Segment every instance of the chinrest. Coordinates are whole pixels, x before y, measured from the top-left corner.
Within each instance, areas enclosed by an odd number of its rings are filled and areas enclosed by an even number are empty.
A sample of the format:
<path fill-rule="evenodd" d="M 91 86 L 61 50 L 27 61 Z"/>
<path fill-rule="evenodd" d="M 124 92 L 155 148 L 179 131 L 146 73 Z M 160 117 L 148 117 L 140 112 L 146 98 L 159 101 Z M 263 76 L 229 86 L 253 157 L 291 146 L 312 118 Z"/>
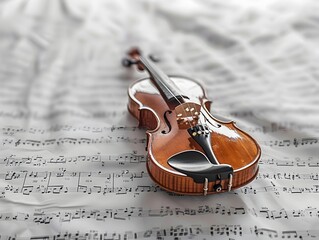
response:
<path fill-rule="evenodd" d="M 233 169 L 230 165 L 226 164 L 212 164 L 204 154 L 198 151 L 193 150 L 189 150 L 176 154 L 169 158 L 168 163 L 171 167 L 180 172 L 185 174 L 189 177 L 193 178 L 194 181 L 198 183 L 203 183 L 206 177 L 210 181 L 214 181 L 219 180 L 226 179 L 230 176 L 228 175 L 233 173 Z"/>

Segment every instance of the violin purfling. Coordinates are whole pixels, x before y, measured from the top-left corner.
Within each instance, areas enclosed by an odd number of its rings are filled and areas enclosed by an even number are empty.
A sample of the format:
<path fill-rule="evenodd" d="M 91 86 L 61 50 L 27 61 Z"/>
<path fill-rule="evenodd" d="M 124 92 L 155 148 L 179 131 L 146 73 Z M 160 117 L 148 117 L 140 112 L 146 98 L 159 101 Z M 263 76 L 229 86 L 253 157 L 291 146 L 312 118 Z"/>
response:
<path fill-rule="evenodd" d="M 256 177 L 258 170 L 258 163 L 261 153 L 260 147 L 252 137 L 237 127 L 233 121 L 225 122 L 214 117 L 210 112 L 211 103 L 206 97 L 204 88 L 196 81 L 186 77 L 178 76 L 168 76 L 156 66 L 152 59 L 141 54 L 140 49 L 132 48 L 123 62 L 124 66 L 136 65 L 139 70 L 148 72 L 149 77 L 135 81 L 128 89 L 129 100 L 128 107 L 129 112 L 139 121 L 139 126 L 146 128 L 147 142 L 146 148 L 148 152 L 147 169 L 154 182 L 164 189 L 171 192 L 188 195 L 204 195 L 225 192 L 246 185 Z"/>

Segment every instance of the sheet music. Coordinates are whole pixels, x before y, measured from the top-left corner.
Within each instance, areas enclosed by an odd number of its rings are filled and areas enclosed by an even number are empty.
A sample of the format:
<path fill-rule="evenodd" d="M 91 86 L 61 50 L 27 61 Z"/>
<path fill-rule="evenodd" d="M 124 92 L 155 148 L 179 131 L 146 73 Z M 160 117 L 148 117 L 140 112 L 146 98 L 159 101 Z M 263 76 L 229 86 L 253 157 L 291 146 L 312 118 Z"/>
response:
<path fill-rule="evenodd" d="M 8 1 L 0 3 L 0 92 L 0 239 L 42 239 L 230 239 L 319 239 L 318 173 L 319 159 L 318 63 L 318 3 L 310 1 L 252 2 L 188 1 L 158 2 L 142 1 L 58 1 Z M 182 196 L 164 191 L 151 180 L 146 169 L 145 130 L 138 128 L 138 122 L 127 111 L 127 89 L 131 82 L 147 74 L 123 68 L 120 62 L 126 50 L 135 45 L 140 46 L 144 51 L 158 54 L 162 60 L 159 64 L 168 74 L 181 74 L 198 79 L 204 84 L 209 99 L 213 100 L 212 113 L 216 116 L 235 120 L 238 126 L 253 136 L 263 149 L 256 180 L 245 186 L 227 193 L 205 196 Z"/>

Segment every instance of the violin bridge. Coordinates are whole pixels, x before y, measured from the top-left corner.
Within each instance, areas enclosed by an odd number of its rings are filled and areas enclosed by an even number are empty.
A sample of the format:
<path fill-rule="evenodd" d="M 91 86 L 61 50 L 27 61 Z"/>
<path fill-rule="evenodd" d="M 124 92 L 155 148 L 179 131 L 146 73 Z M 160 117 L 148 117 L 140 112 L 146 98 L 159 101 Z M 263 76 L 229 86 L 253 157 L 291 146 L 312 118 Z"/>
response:
<path fill-rule="evenodd" d="M 190 102 L 186 102 L 177 106 L 175 109 L 176 114 L 176 118 L 178 125 L 180 129 L 186 129 L 192 126 L 194 126 L 198 124 L 198 122 L 201 110 L 201 105 L 194 103 Z"/>

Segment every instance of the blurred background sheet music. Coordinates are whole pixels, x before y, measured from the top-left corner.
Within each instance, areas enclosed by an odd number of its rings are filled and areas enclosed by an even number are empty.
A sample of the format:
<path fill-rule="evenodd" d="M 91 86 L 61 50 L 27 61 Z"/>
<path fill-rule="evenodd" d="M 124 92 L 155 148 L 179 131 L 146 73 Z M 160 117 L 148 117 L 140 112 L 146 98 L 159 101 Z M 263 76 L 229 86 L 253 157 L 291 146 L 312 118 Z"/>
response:
<path fill-rule="evenodd" d="M 318 65 L 319 55 L 319 5 L 317 1 L 223 1 L 147 1 L 77 1 L 73 0 L 49 1 L 29 1 L 16 0 L 0 2 L 0 239 L 216 239 L 319 239 L 319 170 L 319 69 Z M 212 114 L 237 121 L 237 125 L 256 139 L 263 149 L 257 180 L 241 188 L 228 193 L 205 196 L 181 196 L 161 190 L 150 178 L 146 169 L 145 130 L 137 127 L 138 123 L 127 111 L 127 89 L 132 81 L 148 75 L 121 67 L 121 60 L 130 46 L 138 46 L 147 53 L 155 53 L 161 60 L 158 64 L 167 74 L 184 75 L 198 79 L 206 86 L 208 98 L 213 100 Z"/>

